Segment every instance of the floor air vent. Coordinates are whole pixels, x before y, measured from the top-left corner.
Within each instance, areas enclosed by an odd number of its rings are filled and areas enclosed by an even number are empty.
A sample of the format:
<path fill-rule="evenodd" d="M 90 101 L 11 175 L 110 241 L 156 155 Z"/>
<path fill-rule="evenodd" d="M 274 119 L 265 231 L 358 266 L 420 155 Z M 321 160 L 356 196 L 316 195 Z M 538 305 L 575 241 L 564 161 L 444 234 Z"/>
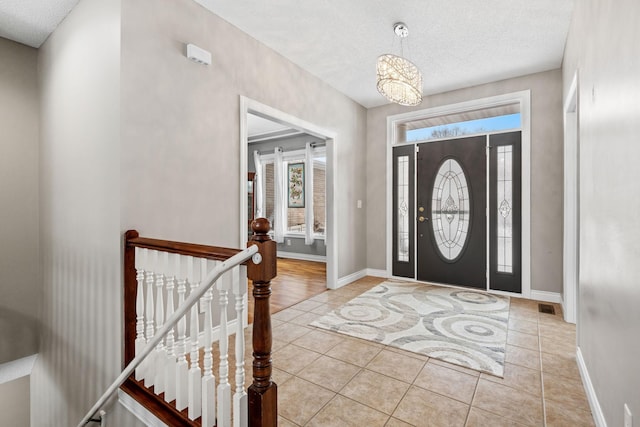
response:
<path fill-rule="evenodd" d="M 539 311 L 539 312 L 549 314 L 555 315 L 555 309 L 553 305 L 549 304 L 538 303 Z"/>

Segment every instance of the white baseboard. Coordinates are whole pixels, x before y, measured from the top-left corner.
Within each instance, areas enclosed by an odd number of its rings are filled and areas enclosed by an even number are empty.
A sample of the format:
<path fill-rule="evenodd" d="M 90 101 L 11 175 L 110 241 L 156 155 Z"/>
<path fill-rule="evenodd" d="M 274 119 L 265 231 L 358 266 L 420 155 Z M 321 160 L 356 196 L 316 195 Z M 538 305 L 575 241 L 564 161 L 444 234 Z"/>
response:
<path fill-rule="evenodd" d="M 0 384 L 2 384 L 30 375 L 32 371 L 35 362 L 37 358 L 37 354 L 32 355 L 1 364 L 0 365 Z"/>
<path fill-rule="evenodd" d="M 580 349 L 578 346 L 576 353 L 576 357 L 577 363 L 582 380 L 593 416 L 596 427 L 607 427 L 607 424 L 592 383 Z"/>
<path fill-rule="evenodd" d="M 366 271 L 366 275 L 369 276 L 383 278 L 388 278 L 389 276 L 386 270 L 376 269 L 367 268 Z"/>
<path fill-rule="evenodd" d="M 118 388 L 118 402 L 147 426 L 152 427 L 168 427 L 165 423 L 160 420 L 152 413 L 139 403 L 127 393 Z"/>
<path fill-rule="evenodd" d="M 277 257 L 292 259 L 307 261 L 323 262 L 326 263 L 326 256 L 309 254 L 305 254 L 277 251 Z"/>
<path fill-rule="evenodd" d="M 535 300 L 554 303 L 562 304 L 563 300 L 561 294 L 556 292 L 540 291 L 531 289 L 530 294 L 530 299 Z"/>
<path fill-rule="evenodd" d="M 366 276 L 367 274 L 367 269 L 363 269 L 363 270 L 358 271 L 349 275 L 339 278 L 337 282 L 337 289 L 362 278 Z"/>

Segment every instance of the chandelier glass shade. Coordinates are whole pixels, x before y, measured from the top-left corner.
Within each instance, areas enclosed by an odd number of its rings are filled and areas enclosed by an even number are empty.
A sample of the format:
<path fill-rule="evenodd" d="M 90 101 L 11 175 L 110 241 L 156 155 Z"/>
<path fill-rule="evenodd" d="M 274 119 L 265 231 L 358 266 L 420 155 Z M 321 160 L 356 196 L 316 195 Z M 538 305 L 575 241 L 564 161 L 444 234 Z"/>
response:
<path fill-rule="evenodd" d="M 405 106 L 414 106 L 419 105 L 422 101 L 422 76 L 417 66 L 405 58 L 391 54 L 385 54 L 378 57 L 377 64 L 377 90 L 390 101 Z"/>
<path fill-rule="evenodd" d="M 419 105 L 422 101 L 422 76 L 416 65 L 402 56 L 403 40 L 408 37 L 409 31 L 407 25 L 401 22 L 396 22 L 393 28 L 395 33 L 400 39 L 401 56 L 390 54 L 384 54 L 378 57 L 377 64 L 377 90 L 390 101 L 405 106 L 414 106 Z"/>

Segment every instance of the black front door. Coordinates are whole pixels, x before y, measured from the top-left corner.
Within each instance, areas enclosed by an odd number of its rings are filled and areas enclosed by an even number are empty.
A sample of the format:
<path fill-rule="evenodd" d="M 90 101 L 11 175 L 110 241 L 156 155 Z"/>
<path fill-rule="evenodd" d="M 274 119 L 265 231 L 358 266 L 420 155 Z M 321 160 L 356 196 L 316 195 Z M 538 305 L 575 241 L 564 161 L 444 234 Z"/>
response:
<path fill-rule="evenodd" d="M 417 280 L 457 285 L 486 289 L 486 264 L 487 260 L 486 219 L 486 136 L 481 136 L 418 144 L 416 163 L 417 170 L 416 189 Z"/>

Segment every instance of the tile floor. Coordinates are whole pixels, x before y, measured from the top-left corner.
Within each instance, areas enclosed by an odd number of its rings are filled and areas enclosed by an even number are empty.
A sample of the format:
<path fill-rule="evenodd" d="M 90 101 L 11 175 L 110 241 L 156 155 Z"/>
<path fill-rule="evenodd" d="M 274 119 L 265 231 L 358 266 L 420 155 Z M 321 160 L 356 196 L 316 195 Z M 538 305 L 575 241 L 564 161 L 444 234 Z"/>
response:
<path fill-rule="evenodd" d="M 273 377 L 278 386 L 279 426 L 302 426 L 342 427 L 407 426 L 594 426 L 575 360 L 575 326 L 563 322 L 560 314 L 553 315 L 538 313 L 536 302 L 512 297 L 504 379 L 485 374 L 405 351 L 308 326 L 310 322 L 374 286 L 383 280 L 367 277 L 338 290 L 324 292 L 273 315 Z"/>

